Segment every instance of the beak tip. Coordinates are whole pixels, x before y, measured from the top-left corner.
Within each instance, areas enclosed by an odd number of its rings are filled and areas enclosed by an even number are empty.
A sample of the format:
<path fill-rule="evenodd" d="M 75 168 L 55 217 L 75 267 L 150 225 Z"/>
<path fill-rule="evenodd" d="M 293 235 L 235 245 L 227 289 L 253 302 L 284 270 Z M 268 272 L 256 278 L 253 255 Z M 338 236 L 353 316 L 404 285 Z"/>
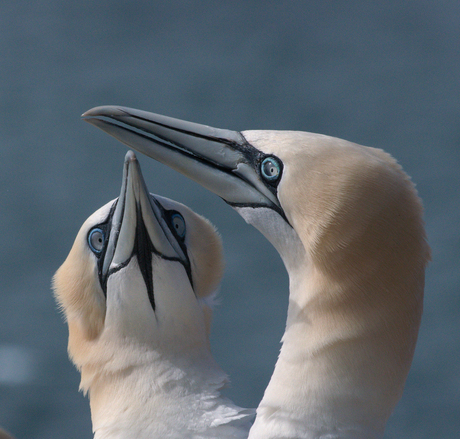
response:
<path fill-rule="evenodd" d="M 124 111 L 124 107 L 111 105 L 104 106 L 100 106 L 94 107 L 85 112 L 80 116 L 86 121 L 90 121 L 87 119 L 94 117 L 107 117 L 122 116 L 126 115 L 126 111 Z"/>
<path fill-rule="evenodd" d="M 88 110 L 81 115 L 81 116 L 83 119 L 91 117 L 97 116 L 101 113 L 100 112 L 99 110 L 104 107 L 94 107 Z"/>
<path fill-rule="evenodd" d="M 136 162 L 137 160 L 136 154 L 132 150 L 128 150 L 128 151 L 125 156 L 125 163 Z"/>

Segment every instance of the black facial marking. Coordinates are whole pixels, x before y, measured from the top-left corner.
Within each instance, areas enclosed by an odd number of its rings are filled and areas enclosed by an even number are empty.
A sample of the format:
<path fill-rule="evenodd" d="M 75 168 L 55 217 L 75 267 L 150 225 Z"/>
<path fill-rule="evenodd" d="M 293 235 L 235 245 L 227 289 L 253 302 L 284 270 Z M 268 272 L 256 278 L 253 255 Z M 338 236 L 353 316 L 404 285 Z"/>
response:
<path fill-rule="evenodd" d="M 88 245 L 93 252 L 97 258 L 97 264 L 99 281 L 104 295 L 106 298 L 107 294 L 107 277 L 103 275 L 102 271 L 105 257 L 107 249 L 107 245 L 109 241 L 111 232 L 112 219 L 118 200 L 118 198 L 113 204 L 107 217 L 103 222 L 95 226 L 89 230 L 87 237 L 87 241 L 89 240 L 92 232 L 96 229 L 101 229 L 103 233 L 104 239 L 103 247 L 99 252 L 95 252 L 91 248 L 91 246 L 88 242 Z"/>
<path fill-rule="evenodd" d="M 192 277 L 190 260 L 188 256 L 188 252 L 187 247 L 185 243 L 185 236 L 179 236 L 173 224 L 172 218 L 175 214 L 179 214 L 182 217 L 180 213 L 175 210 L 169 210 L 165 209 L 162 205 L 154 196 L 150 196 L 151 201 L 160 209 L 162 217 L 165 219 L 168 226 L 185 256 L 186 260 L 184 261 L 178 258 L 174 257 L 167 257 L 156 252 L 162 259 L 177 261 L 181 263 L 186 271 L 188 277 L 191 285 L 193 289 L 193 281 Z"/>
<path fill-rule="evenodd" d="M 142 220 L 141 208 L 138 205 L 137 210 L 137 218 L 135 242 L 133 252 L 137 257 L 138 264 L 144 280 L 147 290 L 148 297 L 154 312 L 156 308 L 155 304 L 152 267 L 152 254 L 155 250 L 145 226 L 144 222 Z"/>
<path fill-rule="evenodd" d="M 102 272 L 103 264 L 103 257 L 100 258 L 98 262 L 99 274 L 100 283 L 105 296 L 107 297 L 107 286 L 108 278 L 113 274 L 119 271 L 128 265 L 134 255 L 137 257 L 137 262 L 145 283 L 149 300 L 154 311 L 155 311 L 155 306 L 153 282 L 152 263 L 152 253 L 158 254 L 151 241 L 143 220 L 142 222 L 141 210 L 139 206 L 137 206 L 137 213 L 136 217 L 137 221 L 136 225 L 135 240 L 131 256 L 124 262 L 109 270 L 106 276 L 103 276 Z M 112 221 L 109 221 L 108 226 L 110 227 Z M 105 242 L 108 243 L 108 237 Z"/>
<path fill-rule="evenodd" d="M 239 138 L 238 140 L 229 139 L 208 135 L 174 127 L 158 122 L 150 120 L 140 116 L 126 113 L 131 119 L 142 121 L 188 135 L 192 138 L 198 138 L 226 145 L 242 154 L 247 164 L 250 165 L 261 178 L 267 188 L 277 197 L 277 187 L 282 175 L 283 169 L 283 164 L 281 160 L 275 156 L 263 153 L 249 143 L 245 138 L 241 132 L 235 132 Z M 156 133 L 154 134 L 145 129 L 133 126 L 127 121 L 113 120 L 105 117 L 100 119 L 104 123 L 136 133 L 137 136 L 145 138 L 169 150 L 180 152 L 180 154 L 211 168 L 216 169 L 225 174 L 231 175 L 234 178 L 239 178 L 247 183 L 248 185 L 253 186 L 252 182 L 248 180 L 242 175 L 235 173 L 233 168 L 227 167 L 199 154 L 195 151 L 191 150 L 187 145 Z M 260 166 L 263 160 L 268 157 L 274 157 L 280 165 L 280 176 L 277 180 L 269 181 L 265 180 L 261 175 Z M 285 214 L 280 207 L 272 203 L 272 204 L 264 206 L 275 211 L 289 224 Z M 261 207 L 254 203 L 233 203 L 223 200 L 233 207 Z"/>
<path fill-rule="evenodd" d="M 136 208 L 136 225 L 135 240 L 132 253 L 128 259 L 110 270 L 104 276 L 103 272 L 104 260 L 106 256 L 108 244 L 110 240 L 114 241 L 114 246 L 116 247 L 120 230 L 114 230 L 112 227 L 112 220 L 118 201 L 114 202 L 106 219 L 101 223 L 96 225 L 90 229 L 87 235 L 87 242 L 89 247 L 97 259 L 97 266 L 100 285 L 104 295 L 107 299 L 107 283 L 110 276 L 127 266 L 131 260 L 133 256 L 137 257 L 138 265 L 145 283 L 149 300 L 153 310 L 155 311 L 156 307 L 154 295 L 154 282 L 152 268 L 153 253 L 163 259 L 180 262 L 183 265 L 193 289 L 193 284 L 190 261 L 185 243 L 185 235 L 181 236 L 174 225 L 173 219 L 176 214 L 183 218 L 181 214 L 174 210 L 167 210 L 151 195 L 151 201 L 155 203 L 161 211 L 161 214 L 183 252 L 186 260 L 182 260 L 177 257 L 168 257 L 163 255 L 156 250 L 151 240 L 145 225 L 142 219 L 142 213 L 139 204 Z M 91 234 L 96 229 L 100 229 L 104 237 L 104 242 L 101 250 L 95 252 L 91 247 L 89 241 Z"/>

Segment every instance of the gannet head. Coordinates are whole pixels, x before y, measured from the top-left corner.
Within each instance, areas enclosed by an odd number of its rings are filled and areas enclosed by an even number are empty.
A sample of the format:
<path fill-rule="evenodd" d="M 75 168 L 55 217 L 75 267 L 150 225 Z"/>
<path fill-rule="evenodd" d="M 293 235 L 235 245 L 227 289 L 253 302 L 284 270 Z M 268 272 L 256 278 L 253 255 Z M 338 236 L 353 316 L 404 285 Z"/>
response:
<path fill-rule="evenodd" d="M 309 422 L 315 419 L 320 423 L 312 428 L 324 433 L 339 426 L 361 425 L 380 434 L 394 406 L 400 397 L 413 355 L 422 311 L 425 266 L 429 258 L 422 216 L 422 205 L 410 179 L 392 157 L 381 150 L 318 134 L 281 131 L 250 131 L 238 132 L 213 128 L 128 108 L 116 107 L 97 107 L 85 113 L 84 119 L 130 146 L 188 176 L 221 197 L 264 234 L 278 250 L 290 274 L 290 298 L 287 326 L 279 361 L 258 412 L 258 417 L 266 409 L 268 419 L 283 408 L 298 421 L 304 413 L 310 413 Z"/>
<path fill-rule="evenodd" d="M 422 205 L 409 178 L 393 158 L 382 150 L 359 145 L 340 139 L 318 134 L 304 132 L 255 130 L 239 132 L 215 128 L 126 107 L 104 106 L 94 108 L 83 114 L 84 120 L 98 127 L 129 146 L 167 165 L 194 180 L 216 194 L 233 207 L 249 222 L 253 224 L 275 245 L 282 257 L 288 259 L 292 253 L 292 236 L 286 245 L 278 234 L 285 238 L 291 228 L 302 241 L 302 246 L 312 257 L 335 247 L 343 249 L 348 241 L 372 218 L 379 217 L 386 207 L 393 222 L 401 225 L 419 241 L 421 259 L 426 262 L 427 250 L 422 219 Z M 385 240 L 396 229 L 388 225 L 382 232 Z M 376 243 L 381 235 L 374 233 L 372 241 Z"/>
<path fill-rule="evenodd" d="M 108 203 L 89 217 L 82 226 L 67 258 L 54 277 L 55 295 L 66 317 L 69 328 L 69 354 L 82 373 L 82 389 L 88 389 L 96 375 L 121 371 L 151 363 L 160 357 L 193 362 L 197 357 L 209 355 L 209 337 L 212 297 L 222 276 L 223 264 L 221 241 L 213 226 L 209 222 L 180 203 L 155 195 L 149 194 L 143 180 L 139 164 L 133 152 L 128 152 L 125 159 L 122 189 L 119 198 Z"/>
<path fill-rule="evenodd" d="M 54 292 L 68 322 L 69 332 L 69 354 L 81 373 L 81 390 L 89 392 L 94 438 L 153 438 L 178 437 L 241 438 L 246 437 L 254 415 L 253 411 L 240 408 L 220 395 L 220 389 L 227 383 L 227 377 L 214 360 L 210 352 L 209 335 L 214 294 L 222 276 L 223 264 L 221 240 L 215 229 L 208 221 L 181 204 L 148 192 L 137 160 L 133 152 L 128 152 L 125 159 L 122 188 L 119 198 L 108 203 L 88 218 L 80 229 L 69 255 L 54 277 Z"/>

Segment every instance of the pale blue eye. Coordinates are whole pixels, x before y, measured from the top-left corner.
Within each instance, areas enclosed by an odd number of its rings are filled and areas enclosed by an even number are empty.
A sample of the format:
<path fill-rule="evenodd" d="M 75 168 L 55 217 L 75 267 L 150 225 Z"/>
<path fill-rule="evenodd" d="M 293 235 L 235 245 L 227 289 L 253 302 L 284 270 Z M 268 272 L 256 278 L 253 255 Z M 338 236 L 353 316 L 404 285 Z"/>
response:
<path fill-rule="evenodd" d="M 267 157 L 262 161 L 261 166 L 261 173 L 263 177 L 267 180 L 271 182 L 276 181 L 279 177 L 281 172 L 281 168 L 280 164 L 276 158 L 272 157 Z"/>
<path fill-rule="evenodd" d="M 184 238 L 185 237 L 186 229 L 185 221 L 183 217 L 178 213 L 174 213 L 171 217 L 171 223 L 175 231 L 180 238 Z"/>
<path fill-rule="evenodd" d="M 97 255 L 99 255 L 102 251 L 104 246 L 105 240 L 105 235 L 103 230 L 99 228 L 95 228 L 90 231 L 90 232 L 88 236 L 88 244 L 91 250 Z"/>

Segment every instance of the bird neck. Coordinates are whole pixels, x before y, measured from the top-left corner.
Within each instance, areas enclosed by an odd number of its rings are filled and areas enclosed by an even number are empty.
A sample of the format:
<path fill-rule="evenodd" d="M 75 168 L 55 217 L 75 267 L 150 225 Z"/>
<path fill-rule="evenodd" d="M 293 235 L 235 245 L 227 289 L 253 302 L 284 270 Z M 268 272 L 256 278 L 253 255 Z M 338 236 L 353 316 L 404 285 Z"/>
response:
<path fill-rule="evenodd" d="M 303 276 L 298 273 L 290 273 L 290 295 L 286 328 L 282 341 L 282 348 L 272 376 L 257 410 L 257 417 L 248 439 L 293 438 L 316 439 L 325 437 L 333 439 L 377 439 L 382 437 L 385 424 L 395 402 L 399 399 L 401 386 L 396 376 L 387 376 L 386 368 L 394 369 L 394 365 L 385 356 L 385 341 L 381 341 L 381 334 L 368 335 L 364 321 L 349 328 L 346 323 L 347 304 L 339 304 L 335 307 L 320 300 L 321 295 L 328 295 L 332 290 L 325 288 L 323 292 L 313 282 L 303 278 L 314 277 L 314 267 L 307 267 Z M 391 392 L 397 387 L 396 396 Z"/>
<path fill-rule="evenodd" d="M 221 396 L 220 391 L 227 381 L 227 377 L 210 356 L 191 358 L 187 361 L 183 359 L 159 357 L 150 360 L 148 364 L 129 367 L 115 372 L 94 374 L 93 370 L 87 372 L 94 375 L 89 390 L 91 414 L 95 439 L 112 438 L 183 438 L 186 431 L 192 437 L 200 432 L 206 432 L 207 437 L 246 437 L 250 426 L 249 419 L 253 416 L 250 412 L 240 408 Z M 235 436 L 227 436 L 229 431 Z M 86 371 L 82 370 L 83 377 Z"/>
<path fill-rule="evenodd" d="M 402 269 L 399 257 L 391 258 L 391 250 L 381 250 L 382 261 L 367 253 L 367 236 L 357 237 L 349 248 L 353 250 L 349 254 L 342 248 L 330 254 L 313 254 L 294 230 L 286 229 L 277 234 L 266 233 L 279 252 L 289 273 L 290 287 L 287 322 L 280 353 L 274 372 L 257 411 L 257 416 L 248 439 L 290 438 L 375 439 L 382 437 L 386 422 L 401 395 L 413 355 L 421 316 L 424 281 L 424 265 L 421 261 L 421 252 L 408 253 Z"/>

